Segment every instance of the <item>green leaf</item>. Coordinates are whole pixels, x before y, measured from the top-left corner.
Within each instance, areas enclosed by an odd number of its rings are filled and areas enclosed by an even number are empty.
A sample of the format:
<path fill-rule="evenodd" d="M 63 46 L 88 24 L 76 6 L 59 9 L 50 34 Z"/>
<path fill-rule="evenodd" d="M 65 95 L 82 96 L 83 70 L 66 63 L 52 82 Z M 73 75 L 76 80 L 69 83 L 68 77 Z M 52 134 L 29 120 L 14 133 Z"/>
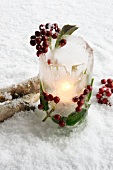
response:
<path fill-rule="evenodd" d="M 74 31 L 78 29 L 79 28 L 75 25 L 64 25 L 60 33 L 60 34 L 65 35 L 71 35 Z"/>
<path fill-rule="evenodd" d="M 87 110 L 90 108 L 91 104 L 88 104 L 87 106 Z"/>
<path fill-rule="evenodd" d="M 88 73 L 87 72 L 87 67 L 86 70 L 85 69 L 84 74 Z"/>
<path fill-rule="evenodd" d="M 89 102 L 92 95 L 92 90 L 89 94 L 87 99 L 88 101 Z M 93 78 L 90 85 L 93 86 L 94 80 L 94 78 Z"/>
<path fill-rule="evenodd" d="M 72 112 L 68 117 L 66 121 L 66 125 L 71 126 L 75 125 L 76 123 L 80 121 L 87 111 L 87 110 L 83 108 L 81 112 Z"/>
<path fill-rule="evenodd" d="M 41 81 L 40 84 L 40 103 L 43 104 L 44 107 L 43 110 L 46 111 L 49 109 L 48 102 L 44 99 L 43 92 L 44 92 L 42 86 Z"/>
<path fill-rule="evenodd" d="M 84 120 L 86 117 L 88 113 L 88 109 L 84 115 L 83 115 L 78 123 L 79 124 L 81 124 Z"/>
<path fill-rule="evenodd" d="M 62 116 L 61 119 L 62 120 L 65 122 L 66 122 L 67 118 L 68 117 Z"/>
<path fill-rule="evenodd" d="M 59 47 L 59 43 L 64 35 L 71 35 L 74 31 L 78 29 L 79 28 L 75 25 L 64 25 L 61 31 L 60 32 L 60 33 L 56 41 L 55 47 L 57 47 L 55 48 Z"/>
<path fill-rule="evenodd" d="M 90 85 L 93 86 L 94 80 L 94 78 L 92 78 L 91 83 Z"/>

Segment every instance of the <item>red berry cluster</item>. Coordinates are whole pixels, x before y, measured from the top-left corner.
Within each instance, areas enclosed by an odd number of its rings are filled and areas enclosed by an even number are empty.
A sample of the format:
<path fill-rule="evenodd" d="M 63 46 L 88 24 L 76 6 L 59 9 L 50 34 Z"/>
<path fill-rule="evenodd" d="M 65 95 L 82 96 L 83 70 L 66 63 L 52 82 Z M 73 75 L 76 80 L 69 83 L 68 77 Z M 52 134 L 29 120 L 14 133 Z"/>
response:
<path fill-rule="evenodd" d="M 113 81 L 110 77 L 109 79 L 105 80 L 107 79 L 102 79 L 101 82 L 101 84 L 105 84 L 100 88 L 99 89 L 99 90 L 97 94 L 96 95 L 96 96 L 98 103 L 103 104 L 110 105 L 111 107 L 110 101 L 109 103 L 108 97 L 110 97 L 112 95 L 113 91 Z"/>
<path fill-rule="evenodd" d="M 58 114 L 57 113 L 54 117 L 55 120 L 58 121 L 60 127 L 64 127 L 65 125 L 65 121 L 63 121 L 61 116 Z"/>
<path fill-rule="evenodd" d="M 75 108 L 76 112 L 81 112 L 82 111 L 82 107 L 84 104 L 84 102 L 85 96 L 89 94 L 92 90 L 92 86 L 88 85 L 87 84 L 87 88 L 85 88 L 83 92 L 79 97 L 77 96 L 76 96 L 73 98 L 72 99 L 73 102 L 77 103 L 77 107 Z"/>
<path fill-rule="evenodd" d="M 43 95 L 46 102 L 47 100 L 47 102 L 50 101 L 54 101 L 55 104 L 56 102 L 56 104 L 60 102 L 60 98 L 57 96 L 53 97 L 53 95 L 52 94 L 48 94 L 44 92 L 43 91 Z M 44 108 L 43 104 L 40 103 L 38 106 L 38 109 L 41 110 Z"/>
<path fill-rule="evenodd" d="M 38 58 L 41 54 L 46 53 L 48 52 L 49 42 L 48 40 L 49 38 L 50 37 L 54 39 L 56 39 L 58 36 L 60 31 L 60 27 L 59 29 L 58 24 L 54 23 L 54 24 L 47 23 L 46 25 L 41 24 L 39 27 L 39 31 L 36 31 L 34 36 L 33 34 L 31 37 L 30 44 L 33 46 L 37 45 L 36 46 L 37 53 Z M 63 38 L 60 42 L 60 44 L 59 44 L 61 47 L 65 45 L 66 44 L 66 40 L 64 39 Z"/>

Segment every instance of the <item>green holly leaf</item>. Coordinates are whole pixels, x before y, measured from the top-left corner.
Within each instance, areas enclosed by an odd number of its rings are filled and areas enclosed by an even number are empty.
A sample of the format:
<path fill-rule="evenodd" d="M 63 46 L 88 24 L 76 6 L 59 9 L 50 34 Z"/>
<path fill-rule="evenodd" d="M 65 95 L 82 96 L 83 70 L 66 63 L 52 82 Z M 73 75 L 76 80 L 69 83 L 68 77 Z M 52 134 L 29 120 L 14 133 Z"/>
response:
<path fill-rule="evenodd" d="M 46 111 L 49 109 L 48 102 L 44 99 L 43 92 L 44 92 L 42 86 L 41 81 L 40 84 L 40 103 L 43 104 L 44 107 L 43 110 Z"/>
<path fill-rule="evenodd" d="M 67 118 L 68 117 L 62 116 L 61 119 L 62 120 L 65 122 L 66 122 Z"/>
<path fill-rule="evenodd" d="M 83 116 L 87 113 L 87 110 L 83 108 L 81 112 L 72 112 L 68 117 L 66 121 L 66 125 L 71 126 L 75 125 L 75 124 L 81 120 Z"/>
<path fill-rule="evenodd" d="M 60 33 L 56 41 L 55 48 L 59 47 L 59 43 L 64 35 L 71 35 L 74 31 L 78 29 L 79 28 L 75 25 L 64 25 L 61 31 L 60 32 Z"/>

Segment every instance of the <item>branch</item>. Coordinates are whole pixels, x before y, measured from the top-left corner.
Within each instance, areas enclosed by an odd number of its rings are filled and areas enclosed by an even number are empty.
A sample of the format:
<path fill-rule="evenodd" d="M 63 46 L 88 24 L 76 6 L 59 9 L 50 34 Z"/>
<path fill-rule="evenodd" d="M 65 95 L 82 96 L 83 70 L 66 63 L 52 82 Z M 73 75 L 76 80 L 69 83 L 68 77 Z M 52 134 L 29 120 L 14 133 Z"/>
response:
<path fill-rule="evenodd" d="M 34 93 L 38 93 L 39 91 L 39 77 L 37 76 L 35 77 L 34 77 L 23 82 L 19 84 L 10 86 L 6 88 L 0 89 L 0 102 L 4 102 L 5 101 L 15 99 L 23 96 L 27 94 Z"/>
<path fill-rule="evenodd" d="M 36 108 L 33 106 L 29 104 L 32 103 L 30 104 L 37 102 L 39 99 L 39 93 L 35 94 L 37 93 L 33 94 L 26 95 L 23 97 L 18 99 L 14 99 L 14 100 L 3 103 L 0 105 L 0 122 L 2 122 L 7 119 L 13 116 L 15 113 L 28 110 L 33 110 Z"/>

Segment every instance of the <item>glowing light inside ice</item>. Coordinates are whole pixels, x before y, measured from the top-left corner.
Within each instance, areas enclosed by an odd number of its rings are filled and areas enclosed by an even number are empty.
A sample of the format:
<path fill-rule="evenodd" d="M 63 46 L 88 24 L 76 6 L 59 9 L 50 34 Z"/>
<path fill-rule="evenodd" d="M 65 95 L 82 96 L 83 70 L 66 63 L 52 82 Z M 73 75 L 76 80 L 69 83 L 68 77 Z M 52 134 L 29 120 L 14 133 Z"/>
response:
<path fill-rule="evenodd" d="M 69 82 L 64 82 L 61 87 L 61 90 L 66 91 L 64 90 L 68 90 L 73 87 L 72 86 Z"/>

